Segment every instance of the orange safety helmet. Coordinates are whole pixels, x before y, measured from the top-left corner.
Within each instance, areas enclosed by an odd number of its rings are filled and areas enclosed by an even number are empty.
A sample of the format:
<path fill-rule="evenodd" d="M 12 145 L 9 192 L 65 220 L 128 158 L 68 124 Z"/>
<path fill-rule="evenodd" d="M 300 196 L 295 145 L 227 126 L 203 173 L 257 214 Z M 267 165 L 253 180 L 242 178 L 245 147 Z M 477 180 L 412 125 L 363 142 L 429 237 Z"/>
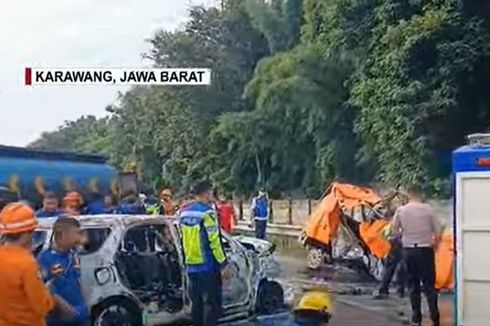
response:
<path fill-rule="evenodd" d="M 4 207 L 0 214 L 0 234 L 6 235 L 7 234 L 18 234 L 26 232 L 31 232 L 35 230 L 38 224 L 35 216 L 35 212 L 27 205 L 19 202 L 14 202 L 16 203 L 11 203 Z"/>

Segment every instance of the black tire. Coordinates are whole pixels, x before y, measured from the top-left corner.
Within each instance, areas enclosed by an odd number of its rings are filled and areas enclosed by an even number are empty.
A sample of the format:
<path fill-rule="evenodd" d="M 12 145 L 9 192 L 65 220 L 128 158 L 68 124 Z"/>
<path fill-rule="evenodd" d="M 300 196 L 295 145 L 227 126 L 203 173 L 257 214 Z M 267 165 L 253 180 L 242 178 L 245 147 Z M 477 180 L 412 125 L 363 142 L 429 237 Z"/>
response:
<path fill-rule="evenodd" d="M 284 307 L 284 291 L 281 285 L 277 282 L 273 281 L 264 280 L 260 283 L 258 291 L 256 307 L 257 313 L 262 315 L 275 313 L 276 312 Z"/>
<path fill-rule="evenodd" d="M 142 313 L 138 307 L 128 299 L 118 298 L 109 299 L 96 306 L 92 311 L 92 326 L 143 326 Z"/>

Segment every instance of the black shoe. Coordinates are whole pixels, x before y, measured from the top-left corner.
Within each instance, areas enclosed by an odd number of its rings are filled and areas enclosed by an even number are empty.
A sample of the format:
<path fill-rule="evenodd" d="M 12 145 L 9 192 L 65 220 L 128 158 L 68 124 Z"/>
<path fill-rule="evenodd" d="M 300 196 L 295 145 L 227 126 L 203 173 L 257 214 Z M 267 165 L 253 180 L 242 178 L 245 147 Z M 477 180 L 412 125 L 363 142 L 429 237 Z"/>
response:
<path fill-rule="evenodd" d="M 418 317 L 414 316 L 412 317 L 412 321 L 410 325 L 413 326 L 421 326 L 422 324 L 421 318 L 416 318 Z"/>

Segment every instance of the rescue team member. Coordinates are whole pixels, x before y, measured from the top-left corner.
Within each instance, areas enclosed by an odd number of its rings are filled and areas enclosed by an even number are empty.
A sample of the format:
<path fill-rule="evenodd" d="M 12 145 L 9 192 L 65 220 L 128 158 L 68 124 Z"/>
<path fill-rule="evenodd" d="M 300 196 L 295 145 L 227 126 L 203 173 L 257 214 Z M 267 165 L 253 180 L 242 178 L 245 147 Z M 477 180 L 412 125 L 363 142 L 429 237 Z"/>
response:
<path fill-rule="evenodd" d="M 389 295 L 389 287 L 395 273 L 397 277 L 397 293 L 400 298 L 405 297 L 405 292 L 407 277 L 405 262 L 403 260 L 403 252 L 400 234 L 398 233 L 389 232 L 386 237 L 390 243 L 391 247 L 390 251 L 385 261 L 385 267 L 383 273 L 380 287 L 377 294 L 373 297 L 376 299 L 386 299 Z"/>
<path fill-rule="evenodd" d="M 53 226 L 53 231 L 54 241 L 52 247 L 41 252 L 38 256 L 38 262 L 41 268 L 44 280 L 49 286 L 52 292 L 58 295 L 74 307 L 75 314 L 71 320 L 61 320 L 55 317 L 48 319 L 48 326 L 80 326 L 87 322 L 89 318 L 89 314 L 87 306 L 83 298 L 80 283 L 80 261 L 75 249 L 81 242 L 81 231 L 79 222 L 76 218 L 62 216 L 58 218 Z"/>
<path fill-rule="evenodd" d="M 142 215 L 146 214 L 146 210 L 143 206 L 138 203 L 138 197 L 134 194 L 130 194 L 121 200 L 121 204 L 116 208 L 115 212 L 116 214 L 129 215 Z"/>
<path fill-rule="evenodd" d="M 160 215 L 169 216 L 173 216 L 176 214 L 177 208 L 175 204 L 172 200 L 172 194 L 171 190 L 167 188 L 168 189 L 163 189 L 160 194 L 160 205 L 161 203 L 160 210 Z"/>
<path fill-rule="evenodd" d="M 219 200 L 217 202 L 217 211 L 221 228 L 226 232 L 230 234 L 233 230 L 233 227 L 237 225 L 237 220 L 234 208 L 228 197 L 224 195 L 218 195 Z"/>
<path fill-rule="evenodd" d="M 0 234 L 3 238 L 3 242 L 0 248 L 0 259 L 1 263 L 0 274 L 0 325 L 17 326 L 45 326 L 45 319 L 52 310 L 56 307 L 60 308 L 61 313 L 71 316 L 72 308 L 56 295 L 52 296 L 43 282 L 40 270 L 30 250 L 32 245 L 32 236 L 37 224 L 34 211 L 29 207 L 20 203 L 9 203 L 0 213 Z"/>
<path fill-rule="evenodd" d="M 89 203 L 84 211 L 84 214 L 89 215 L 94 215 L 105 214 L 106 212 L 104 200 L 104 196 L 97 192 L 95 192 L 90 195 L 90 199 Z"/>
<path fill-rule="evenodd" d="M 267 193 L 262 189 L 261 189 L 256 197 L 253 198 L 251 206 L 251 214 L 253 221 L 255 225 L 255 234 L 256 238 L 261 239 L 266 239 L 266 234 L 267 224 L 269 216 L 269 201 L 267 197 Z"/>
<path fill-rule="evenodd" d="M 286 326 L 323 326 L 328 325 L 332 315 L 333 308 L 331 298 L 327 292 L 319 291 L 312 291 L 305 293 L 293 311 L 293 320 Z"/>
<path fill-rule="evenodd" d="M 75 192 L 70 192 L 64 197 L 63 201 L 64 213 L 70 215 L 80 215 L 81 213 L 82 206 L 83 202 L 81 195 L 77 192 L 73 191 Z"/>
<path fill-rule="evenodd" d="M 430 206 L 422 202 L 422 192 L 419 186 L 413 185 L 408 188 L 408 203 L 397 210 L 394 217 L 392 227 L 394 232 L 400 232 L 403 248 L 403 252 L 408 274 L 410 293 L 410 298 L 412 309 L 412 324 L 420 326 L 422 321 L 421 302 L 421 282 L 427 301 L 433 326 L 440 326 L 440 316 L 438 306 L 438 295 L 435 286 L 436 273 L 435 264 L 435 250 L 440 242 L 442 231 L 440 223 Z"/>
<path fill-rule="evenodd" d="M 59 216 L 63 214 L 63 211 L 59 209 L 59 203 L 58 199 L 54 193 L 52 192 L 48 192 L 44 194 L 42 205 L 43 205 L 42 208 L 36 211 L 36 217 L 39 218 L 55 217 Z"/>
<path fill-rule="evenodd" d="M 221 314 L 222 304 L 222 280 L 221 269 L 226 265 L 227 261 L 222 243 L 218 221 L 211 206 L 212 194 L 212 187 L 207 181 L 196 184 L 192 192 L 196 200 L 183 208 L 180 214 L 179 226 L 182 236 L 182 244 L 185 264 L 190 284 L 190 296 L 192 303 L 192 325 L 197 326 L 215 326 Z M 224 277 L 228 276 L 228 268 L 224 269 Z"/>
<path fill-rule="evenodd" d="M 104 202 L 105 212 L 106 214 L 110 214 L 114 213 L 115 209 L 115 202 L 114 197 L 110 194 L 106 194 L 104 197 Z"/>
<path fill-rule="evenodd" d="M 150 195 L 145 204 L 146 212 L 149 215 L 159 215 L 160 213 L 161 206 L 160 205 L 160 201 L 156 196 L 152 195 Z"/>

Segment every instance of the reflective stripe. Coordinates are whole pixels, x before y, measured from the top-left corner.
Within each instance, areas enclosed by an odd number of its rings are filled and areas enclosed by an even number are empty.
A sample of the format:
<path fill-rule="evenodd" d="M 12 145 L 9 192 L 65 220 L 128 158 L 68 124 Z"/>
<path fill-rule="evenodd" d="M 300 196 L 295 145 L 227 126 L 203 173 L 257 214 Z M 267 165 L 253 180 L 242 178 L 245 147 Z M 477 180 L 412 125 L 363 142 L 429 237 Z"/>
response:
<path fill-rule="evenodd" d="M 207 213 L 204 217 L 204 225 L 207 229 L 205 230 L 212 229 L 215 231 L 208 231 L 208 238 L 210 247 L 213 254 L 217 262 L 221 265 L 226 259 L 226 257 L 222 246 L 218 224 L 216 217 L 212 214 Z"/>
<path fill-rule="evenodd" d="M 209 233 L 218 232 L 218 227 L 216 226 L 209 226 L 211 227 L 206 227 L 206 231 Z"/>
<path fill-rule="evenodd" d="M 37 222 L 35 219 L 31 219 L 23 222 L 11 223 L 6 224 L 4 223 L 0 223 L 0 230 L 13 230 L 30 226 L 37 226 Z"/>
<path fill-rule="evenodd" d="M 267 221 L 269 219 L 266 217 L 255 217 L 255 220 L 263 221 Z"/>
<path fill-rule="evenodd" d="M 183 211 L 180 217 L 183 218 L 204 218 L 202 217 L 206 214 L 205 212 L 195 211 Z"/>

